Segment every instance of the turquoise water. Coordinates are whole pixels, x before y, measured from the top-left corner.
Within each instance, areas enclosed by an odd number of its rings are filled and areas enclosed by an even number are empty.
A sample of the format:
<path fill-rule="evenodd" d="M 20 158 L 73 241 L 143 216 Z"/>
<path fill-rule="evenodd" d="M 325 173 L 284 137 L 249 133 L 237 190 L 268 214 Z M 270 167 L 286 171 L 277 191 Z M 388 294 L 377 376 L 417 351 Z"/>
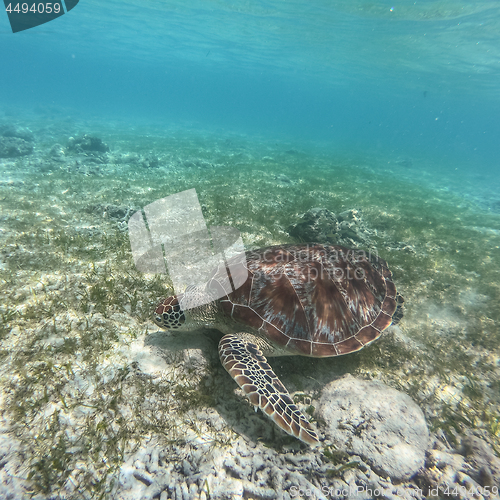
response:
<path fill-rule="evenodd" d="M 335 149 L 419 154 L 459 161 L 493 174 L 497 173 L 499 96 L 499 15 L 497 2 L 422 1 L 409 3 L 351 1 L 277 2 L 162 2 L 104 2 L 84 1 L 66 15 L 50 23 L 13 35 L 9 28 L 6 14 L 0 17 L 2 76 L 0 84 L 1 103 L 22 108 L 57 106 L 74 113 L 93 114 L 103 119 L 117 117 L 131 123 L 156 120 L 166 123 L 228 129 L 290 138 L 299 142 L 304 140 L 323 141 Z"/>
<path fill-rule="evenodd" d="M 401 325 L 364 350 L 341 359 L 282 358 L 273 365 L 287 387 L 316 399 L 325 384 L 348 372 L 359 378 L 377 379 L 410 395 L 423 410 L 430 428 L 456 451 L 463 436 L 472 431 L 500 452 L 499 374 L 500 312 L 500 8 L 497 2 L 420 1 L 416 2 L 319 1 L 81 1 L 71 12 L 52 22 L 12 35 L 6 15 L 0 14 L 0 140 L 6 126 L 32 135 L 33 151 L 25 156 L 0 158 L 0 302 L 1 378 L 6 421 L 25 450 L 25 470 L 40 499 L 68 486 L 69 477 L 89 497 L 108 492 L 126 458 L 152 436 L 166 450 L 181 454 L 188 435 L 222 448 L 235 440 L 229 420 L 218 430 L 205 425 L 196 412 L 221 408 L 225 400 L 247 412 L 218 362 L 213 331 L 207 342 L 215 357 L 195 373 L 177 354 L 146 366 L 139 354 L 163 343 L 149 316 L 159 299 L 173 293 L 168 277 L 142 274 L 135 269 L 126 230 L 129 215 L 153 201 L 195 187 L 207 224 L 237 227 L 247 248 L 300 242 L 289 230 L 309 210 L 319 206 L 337 214 L 353 209 L 361 215 L 357 245 L 373 248 L 388 262 L 406 305 Z M 110 152 L 85 154 L 70 147 L 86 133 L 103 140 Z M 264 430 L 266 446 L 281 453 L 280 445 Z M 155 373 L 161 371 L 161 385 L 141 375 Z M 243 423 L 252 413 L 239 414 Z"/>

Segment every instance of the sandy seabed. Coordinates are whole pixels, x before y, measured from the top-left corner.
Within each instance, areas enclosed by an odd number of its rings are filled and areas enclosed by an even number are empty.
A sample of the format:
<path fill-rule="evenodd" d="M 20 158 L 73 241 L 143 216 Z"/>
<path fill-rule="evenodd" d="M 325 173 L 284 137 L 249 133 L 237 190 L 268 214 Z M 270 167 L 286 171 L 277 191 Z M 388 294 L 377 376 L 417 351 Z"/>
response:
<path fill-rule="evenodd" d="M 466 439 L 479 439 L 494 459 L 500 449 L 500 309 L 500 219 L 494 193 L 483 186 L 464 191 L 465 181 L 455 190 L 456 181 L 416 160 L 335 156 L 292 144 L 234 134 L 149 127 L 138 128 L 49 117 L 21 121 L 6 117 L 0 120 L 0 137 L 15 149 L 0 156 L 0 285 L 1 391 L 0 489 L 4 498 L 329 498 L 422 498 L 436 489 L 442 497 L 447 486 L 456 498 L 472 498 L 471 491 L 492 499 L 498 475 L 468 450 Z M 248 249 L 298 241 L 289 231 L 310 208 L 321 207 L 337 214 L 354 209 L 362 222 L 348 235 L 354 245 L 374 250 L 389 263 L 406 304 L 403 321 L 371 346 L 347 357 L 316 360 L 298 357 L 273 359 L 273 367 L 303 410 L 313 415 L 322 387 L 347 373 L 361 379 L 378 380 L 409 395 L 424 413 L 432 436 L 425 466 L 412 479 L 398 484 L 376 473 L 362 457 L 336 453 L 328 443 L 314 451 L 284 435 L 248 404 L 217 360 L 218 332 L 213 330 L 187 335 L 159 333 L 149 317 L 157 301 L 173 292 L 167 276 L 141 273 L 134 268 L 127 232 L 127 219 L 137 210 L 158 199 L 195 187 L 207 224 L 237 227 Z M 325 233 L 329 243 L 342 236 Z"/>

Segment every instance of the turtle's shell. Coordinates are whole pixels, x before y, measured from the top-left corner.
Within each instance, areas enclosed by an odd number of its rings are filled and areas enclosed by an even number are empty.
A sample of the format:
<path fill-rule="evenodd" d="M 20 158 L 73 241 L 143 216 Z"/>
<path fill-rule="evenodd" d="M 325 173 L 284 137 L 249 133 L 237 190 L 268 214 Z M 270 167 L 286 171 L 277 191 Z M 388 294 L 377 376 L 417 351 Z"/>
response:
<path fill-rule="evenodd" d="M 314 244 L 278 246 L 246 253 L 246 266 L 229 265 L 216 271 L 207 285 L 220 296 L 228 293 L 218 301 L 224 314 L 266 337 L 274 344 L 293 354 L 321 357 L 341 355 L 356 351 L 378 338 L 391 323 L 397 307 L 397 295 L 391 272 L 383 259 L 363 251 L 343 247 Z M 244 283 L 234 291 L 227 293 L 227 272 L 233 283 Z M 245 266 L 248 273 L 245 281 Z"/>

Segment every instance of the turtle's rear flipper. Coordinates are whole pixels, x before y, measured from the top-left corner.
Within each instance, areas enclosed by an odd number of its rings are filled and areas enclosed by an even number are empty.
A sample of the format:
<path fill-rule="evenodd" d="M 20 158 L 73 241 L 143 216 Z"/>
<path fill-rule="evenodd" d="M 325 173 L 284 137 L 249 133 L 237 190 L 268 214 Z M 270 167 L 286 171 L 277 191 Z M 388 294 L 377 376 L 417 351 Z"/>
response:
<path fill-rule="evenodd" d="M 252 404 L 259 408 L 281 428 L 286 432 L 306 443 L 313 445 L 318 444 L 318 437 L 311 425 L 292 400 L 288 392 L 271 368 L 266 359 L 256 344 L 242 340 L 236 335 L 229 334 L 223 337 L 219 344 L 219 355 L 223 366 L 246 394 Z"/>

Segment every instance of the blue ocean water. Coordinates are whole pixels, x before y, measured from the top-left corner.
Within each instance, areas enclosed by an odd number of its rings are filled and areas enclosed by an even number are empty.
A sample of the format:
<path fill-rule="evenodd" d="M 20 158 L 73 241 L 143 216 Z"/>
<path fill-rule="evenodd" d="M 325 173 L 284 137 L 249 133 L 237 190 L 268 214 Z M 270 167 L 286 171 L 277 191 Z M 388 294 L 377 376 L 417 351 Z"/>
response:
<path fill-rule="evenodd" d="M 428 156 L 450 165 L 459 164 L 461 170 L 476 170 L 496 176 L 500 149 L 500 8 L 495 1 L 467 2 L 425 0 L 416 2 L 320 1 L 263 1 L 241 2 L 219 1 L 106 1 L 83 0 L 70 12 L 55 21 L 12 35 L 5 12 L 0 18 L 0 50 L 1 58 L 0 105 L 29 109 L 38 106 L 58 106 L 105 119 L 119 117 L 128 123 L 159 120 L 172 124 L 192 124 L 209 129 L 226 129 L 292 139 L 298 143 L 315 141 L 336 150 L 390 154 Z"/>
<path fill-rule="evenodd" d="M 6 13 L 0 10 L 0 373 L 2 396 L 0 497 L 24 498 L 20 491 L 43 498 L 85 498 L 117 498 L 115 488 L 132 489 L 125 498 L 174 497 L 172 489 L 199 481 L 209 490 L 214 448 L 239 443 L 231 454 L 264 455 L 249 467 L 234 468 L 234 481 L 258 479 L 277 465 L 287 474 L 279 435 L 242 403 L 228 374 L 208 357 L 217 353 L 217 332 L 192 338 L 156 332 L 151 316 L 161 298 L 174 292 L 168 277 L 135 269 L 127 230 L 130 216 L 153 202 L 195 187 L 206 225 L 237 228 L 247 249 L 315 240 L 375 251 L 389 264 L 398 291 L 405 299 L 403 320 L 357 354 L 321 359 L 282 357 L 272 365 L 287 387 L 304 403 L 318 400 L 324 387 L 348 373 L 357 379 L 375 379 L 411 397 L 424 413 L 431 435 L 427 457 L 445 450 L 452 459 L 426 460 L 423 447 L 414 480 L 400 498 L 426 498 L 422 483 L 448 481 L 450 466 L 487 486 L 483 463 L 471 456 L 461 440 L 475 434 L 500 457 L 500 139 L 500 5 L 499 1 L 425 0 L 81 0 L 74 9 L 54 21 L 13 34 Z M 342 473 L 346 486 L 353 463 L 325 448 L 300 463 L 292 460 L 293 475 L 268 475 L 263 487 L 275 488 L 279 477 L 294 488 L 314 477 L 333 488 Z M 158 477 L 174 483 L 153 494 Z M 247 496 L 273 498 L 264 490 L 247 490 Z M 252 451 L 240 448 L 240 436 L 257 447 Z M 189 465 L 192 442 L 200 460 Z M 490 474 L 498 482 L 499 467 L 490 462 Z M 179 467 L 165 471 L 178 458 Z"/>

